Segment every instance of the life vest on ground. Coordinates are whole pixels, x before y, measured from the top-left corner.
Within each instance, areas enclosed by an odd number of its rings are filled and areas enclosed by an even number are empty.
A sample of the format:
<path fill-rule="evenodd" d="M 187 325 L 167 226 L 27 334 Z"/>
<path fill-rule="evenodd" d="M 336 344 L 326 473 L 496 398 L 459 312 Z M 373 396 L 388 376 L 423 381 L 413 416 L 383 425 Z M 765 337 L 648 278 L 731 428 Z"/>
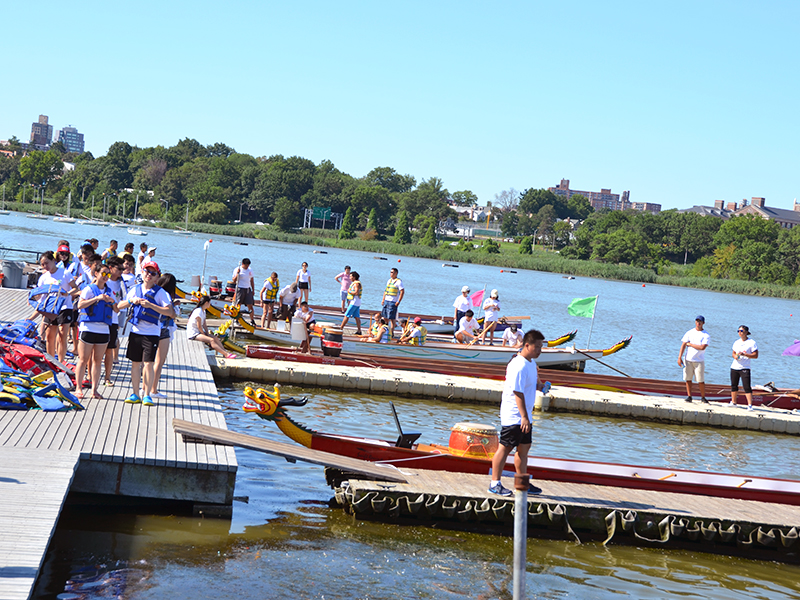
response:
<path fill-rule="evenodd" d="M 398 285 L 399 279 L 389 279 L 386 286 L 385 291 L 385 295 L 394 296 L 398 296 L 400 291 Z"/>
<path fill-rule="evenodd" d="M 272 284 L 272 288 L 265 291 L 264 298 L 266 302 L 275 302 L 277 298 L 280 287 L 279 279 L 277 279 L 273 282 L 270 278 L 266 281 L 268 281 Z"/>
<path fill-rule="evenodd" d="M 113 322 L 113 312 L 112 304 L 102 300 L 79 310 L 78 323 L 89 322 L 104 323 L 110 326 Z M 95 284 L 91 284 L 89 287 L 92 291 L 95 297 L 102 295 L 106 293 Z"/>
<path fill-rule="evenodd" d="M 420 337 L 414 337 L 410 338 L 410 344 L 413 345 L 421 346 L 425 344 L 427 337 L 427 329 L 421 325 L 416 328 L 420 331 Z"/>
<path fill-rule="evenodd" d="M 356 297 L 361 297 L 363 289 L 359 281 L 354 281 L 349 285 L 347 293 L 347 300 L 352 301 Z"/>
<path fill-rule="evenodd" d="M 154 310 L 137 304 L 132 307 L 130 322 L 133 326 L 141 322 L 156 324 L 160 321 L 161 314 Z M 137 297 L 145 299 L 156 305 L 156 294 L 162 289 L 157 285 L 145 293 L 143 291 L 143 283 L 135 287 L 135 293 Z"/>

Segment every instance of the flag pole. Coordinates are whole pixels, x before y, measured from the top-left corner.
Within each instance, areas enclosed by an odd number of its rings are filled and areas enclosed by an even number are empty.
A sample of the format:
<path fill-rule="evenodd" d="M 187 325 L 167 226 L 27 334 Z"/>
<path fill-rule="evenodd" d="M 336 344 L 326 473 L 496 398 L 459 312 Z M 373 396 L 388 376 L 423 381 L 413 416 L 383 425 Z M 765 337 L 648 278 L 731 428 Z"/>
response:
<path fill-rule="evenodd" d="M 485 297 L 485 293 L 486 285 L 484 285 L 483 288 L 483 293 L 481 299 L 480 309 L 480 313 L 478 317 L 476 317 L 476 320 L 480 319 L 480 314 L 484 313 L 483 312 L 483 304 Z"/>
<path fill-rule="evenodd" d="M 589 338 L 587 342 L 587 349 L 591 348 L 590 347 L 591 334 L 592 334 L 593 327 L 595 315 L 596 313 L 597 303 L 599 300 L 599 294 L 594 297 L 596 298 L 593 312 L 592 317 L 592 321 L 590 327 Z"/>

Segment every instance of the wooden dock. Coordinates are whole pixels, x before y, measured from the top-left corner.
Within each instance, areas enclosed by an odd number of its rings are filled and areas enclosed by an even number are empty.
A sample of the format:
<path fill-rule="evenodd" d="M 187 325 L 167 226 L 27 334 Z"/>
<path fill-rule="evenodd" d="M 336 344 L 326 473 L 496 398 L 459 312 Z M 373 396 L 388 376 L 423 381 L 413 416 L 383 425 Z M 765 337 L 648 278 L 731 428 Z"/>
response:
<path fill-rule="evenodd" d="M 231 361 L 208 357 L 214 376 L 269 384 L 281 383 L 299 386 L 342 389 L 390 395 L 426 397 L 449 402 L 470 402 L 500 405 L 503 381 L 412 371 L 362 367 L 352 367 L 248 358 Z M 635 420 L 645 420 L 684 425 L 753 430 L 793 435 L 800 435 L 800 415 L 789 411 L 761 406 L 750 412 L 721 402 L 687 404 L 682 398 L 648 396 L 561 386 L 553 386 L 548 396 L 537 395 L 537 410 L 586 414 Z"/>
<path fill-rule="evenodd" d="M 800 563 L 800 507 L 687 494 L 658 492 L 606 486 L 531 480 L 543 490 L 541 494 L 528 496 L 528 537 L 564 538 L 579 542 L 589 540 L 642 546 L 683 548 L 699 551 L 794 563 Z M 489 476 L 403 468 L 399 471 L 409 479 L 407 484 L 365 480 L 331 469 L 326 469 L 326 476 L 335 493 L 337 502 L 357 518 L 388 520 L 394 522 L 473 530 L 512 536 L 514 497 L 502 498 L 488 492 Z M 503 481 L 508 487 L 513 485 L 513 477 Z"/>
<path fill-rule="evenodd" d="M 80 454 L 76 452 L 0 447 L 0 552 L 0 598 L 7 600 L 25 600 L 30 596 L 65 499 L 80 459 Z"/>

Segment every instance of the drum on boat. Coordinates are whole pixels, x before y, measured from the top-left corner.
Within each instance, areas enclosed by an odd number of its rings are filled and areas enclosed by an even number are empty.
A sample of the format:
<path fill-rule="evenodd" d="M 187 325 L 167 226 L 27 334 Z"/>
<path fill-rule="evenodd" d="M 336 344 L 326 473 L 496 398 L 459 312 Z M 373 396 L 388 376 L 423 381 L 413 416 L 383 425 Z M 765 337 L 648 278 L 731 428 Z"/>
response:
<path fill-rule="evenodd" d="M 226 294 L 231 296 L 235 296 L 236 292 L 236 285 L 232 280 L 228 280 L 226 284 Z"/>
<path fill-rule="evenodd" d="M 325 327 L 324 335 L 321 341 L 323 354 L 327 356 L 337 357 L 341 354 L 343 338 L 343 330 L 338 327 Z"/>
<path fill-rule="evenodd" d="M 497 431 L 493 426 L 474 423 L 458 423 L 451 428 L 451 434 L 449 440 L 449 448 L 451 453 L 458 456 L 485 458 L 491 459 L 499 445 L 499 439 Z"/>
<path fill-rule="evenodd" d="M 222 292 L 222 284 L 220 280 L 216 279 L 211 279 L 209 286 L 209 294 L 212 296 L 219 296 Z"/>

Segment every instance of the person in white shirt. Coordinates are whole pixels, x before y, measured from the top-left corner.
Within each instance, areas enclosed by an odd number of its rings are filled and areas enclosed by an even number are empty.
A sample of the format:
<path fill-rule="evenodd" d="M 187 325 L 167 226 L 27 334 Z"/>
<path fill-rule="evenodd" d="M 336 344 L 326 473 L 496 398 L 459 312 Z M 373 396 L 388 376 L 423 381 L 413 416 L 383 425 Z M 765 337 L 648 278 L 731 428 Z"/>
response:
<path fill-rule="evenodd" d="M 550 387 L 549 382 L 541 385 L 538 378 L 538 369 L 535 360 L 541 353 L 544 337 L 539 330 L 530 330 L 524 335 L 522 349 L 508 364 L 503 388 L 500 411 L 501 427 L 499 446 L 492 459 L 491 482 L 488 492 L 503 496 L 509 496 L 513 493 L 502 485 L 501 476 L 507 459 L 514 447 L 518 448 L 514 458 L 516 475 L 526 475 L 528 454 L 532 443 L 532 434 L 531 419 L 537 390 L 547 393 Z M 529 493 L 540 493 L 541 489 L 530 484 Z"/>
<path fill-rule="evenodd" d="M 247 306 L 250 314 L 250 319 L 253 326 L 255 326 L 254 315 L 254 276 L 253 272 L 250 268 L 251 262 L 249 258 L 243 258 L 240 265 L 234 270 L 232 278 L 236 289 L 234 303 L 243 306 Z"/>
<path fill-rule="evenodd" d="M 498 290 L 492 289 L 489 298 L 483 302 L 484 317 L 484 328 L 480 336 L 483 343 L 487 334 L 489 334 L 489 345 L 493 345 L 494 333 L 499 319 L 500 305 Z"/>
<path fill-rule="evenodd" d="M 473 341 L 475 338 L 475 333 L 480 327 L 476 319 L 474 319 L 474 313 L 470 308 L 462 318 L 459 323 L 459 328 L 455 335 L 457 342 L 462 343 L 467 343 Z"/>
<path fill-rule="evenodd" d="M 461 294 L 457 297 L 453 303 L 454 311 L 454 332 L 458 330 L 460 321 L 465 315 L 466 311 L 470 309 L 471 303 L 469 297 L 470 288 L 466 285 L 462 287 Z"/>
<path fill-rule="evenodd" d="M 147 255 L 148 251 L 148 245 L 145 241 L 140 244 L 140 251 L 137 256 L 136 260 L 135 269 L 135 274 L 141 282 L 142 270 L 142 265 Z"/>
<path fill-rule="evenodd" d="M 53 252 L 47 251 L 41 255 L 39 263 L 44 270 L 37 283 L 37 287 L 46 286 L 53 286 L 53 290 L 58 289 L 58 294 L 63 304 L 58 313 L 43 315 L 44 336 L 47 352 L 52 355 L 57 357 L 62 363 L 65 359 L 67 348 L 67 338 L 70 326 L 73 320 L 73 309 L 71 277 L 65 271 L 63 267 L 58 267 Z"/>
<path fill-rule="evenodd" d="M 757 359 L 759 354 L 756 342 L 748 337 L 750 333 L 749 328 L 744 325 L 740 325 L 738 329 L 739 339 L 735 341 L 732 347 L 732 354 L 733 360 L 730 373 L 731 383 L 731 405 L 737 405 L 738 388 L 739 380 L 741 379 L 748 406 L 746 410 L 753 410 L 751 380 L 750 363 L 752 359 Z"/>
<path fill-rule="evenodd" d="M 105 386 L 110 387 L 114 385 L 111 375 L 114 363 L 117 358 L 119 349 L 119 340 L 120 320 L 125 316 L 123 311 L 119 311 L 115 316 L 114 322 L 109 326 L 109 341 L 104 358 L 105 370 Z M 127 295 L 128 290 L 122 278 L 122 272 L 124 268 L 124 263 L 122 259 L 117 256 L 110 256 L 107 262 L 110 273 L 110 277 L 106 283 L 106 288 L 107 292 L 114 300 L 116 304 L 122 301 Z"/>
<path fill-rule="evenodd" d="M 686 402 L 692 402 L 692 379 L 696 377 L 700 390 L 702 403 L 709 403 L 705 397 L 704 368 L 704 353 L 710 342 L 710 335 L 704 330 L 705 320 L 702 315 L 698 315 L 695 320 L 695 328 L 689 331 L 683 336 L 678 359 L 678 365 L 684 368 L 683 373 L 687 394 Z M 683 358 L 685 350 L 686 352 L 685 365 Z"/>
<path fill-rule="evenodd" d="M 502 346 L 519 347 L 522 345 L 523 333 L 519 331 L 516 324 L 511 324 L 504 332 L 502 338 Z"/>
<path fill-rule="evenodd" d="M 279 299 L 281 310 L 281 314 L 280 318 L 285 321 L 284 329 L 288 331 L 291 318 L 294 316 L 301 293 L 296 282 L 293 283 L 283 288 L 279 294 Z"/>
<path fill-rule="evenodd" d="M 198 304 L 191 314 L 187 322 L 186 329 L 188 341 L 198 341 L 207 344 L 216 352 L 229 359 L 236 359 L 236 353 L 226 353 L 226 352 L 219 338 L 211 334 L 208 330 L 206 324 L 206 311 L 210 305 L 211 301 L 210 297 L 206 295 L 201 295 L 198 301 Z"/>
<path fill-rule="evenodd" d="M 308 302 L 310 290 L 310 274 L 308 271 L 308 263 L 303 262 L 296 275 L 296 283 L 301 292 L 302 297 L 302 301 Z"/>

